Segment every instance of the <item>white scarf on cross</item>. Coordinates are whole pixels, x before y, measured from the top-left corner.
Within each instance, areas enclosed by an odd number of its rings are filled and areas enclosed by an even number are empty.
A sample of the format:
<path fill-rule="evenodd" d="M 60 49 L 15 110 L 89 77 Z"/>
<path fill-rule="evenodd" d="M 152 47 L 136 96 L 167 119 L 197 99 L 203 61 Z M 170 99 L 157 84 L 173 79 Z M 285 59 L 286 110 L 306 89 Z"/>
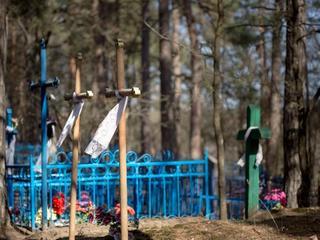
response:
<path fill-rule="evenodd" d="M 258 167 L 262 161 L 263 160 L 263 156 L 262 147 L 260 143 L 259 142 L 258 153 L 257 151 L 256 157 L 255 166 Z M 250 127 L 246 130 L 244 139 L 245 141 L 245 143 L 250 135 L 250 134 L 253 129 L 260 129 L 257 127 Z M 245 159 L 246 157 L 245 152 L 237 162 L 237 166 L 238 164 L 241 168 L 242 167 L 245 165 Z"/>

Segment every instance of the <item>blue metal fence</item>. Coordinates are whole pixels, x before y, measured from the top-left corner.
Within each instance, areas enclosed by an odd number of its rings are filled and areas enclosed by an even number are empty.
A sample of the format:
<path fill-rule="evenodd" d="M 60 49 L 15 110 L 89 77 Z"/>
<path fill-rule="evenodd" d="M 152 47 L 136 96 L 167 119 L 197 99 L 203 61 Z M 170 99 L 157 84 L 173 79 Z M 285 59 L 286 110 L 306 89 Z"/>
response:
<path fill-rule="evenodd" d="M 203 215 L 213 218 L 217 217 L 217 197 L 209 194 L 208 154 L 205 150 L 203 159 L 195 160 L 173 160 L 161 161 L 148 154 L 139 155 L 135 152 L 129 151 L 127 155 L 128 179 L 128 204 L 135 209 L 137 218 L 165 217 L 196 216 Z M 88 195 L 93 204 L 90 211 L 94 219 L 96 208 L 103 205 L 111 209 L 119 200 L 119 151 L 104 151 L 98 159 L 92 159 L 87 156 L 82 157 L 78 166 L 78 200 L 84 193 Z M 11 206 L 13 219 L 16 223 L 30 227 L 34 229 L 39 227 L 39 209 L 41 209 L 41 166 L 35 166 L 36 157 L 31 154 L 28 158 L 29 164 L 15 164 L 6 168 L 11 168 L 14 174 L 7 176 L 7 180 L 11 182 L 12 190 L 9 197 L 13 205 Z M 47 166 L 47 175 L 49 211 L 48 216 L 49 220 L 55 220 L 50 207 L 54 196 L 61 192 L 65 197 L 65 210 L 62 219 L 68 220 L 68 205 L 70 193 L 71 156 L 62 151 L 51 157 L 51 162 Z M 242 216 L 243 208 L 243 199 L 229 196 L 228 203 L 229 217 L 238 218 Z"/>

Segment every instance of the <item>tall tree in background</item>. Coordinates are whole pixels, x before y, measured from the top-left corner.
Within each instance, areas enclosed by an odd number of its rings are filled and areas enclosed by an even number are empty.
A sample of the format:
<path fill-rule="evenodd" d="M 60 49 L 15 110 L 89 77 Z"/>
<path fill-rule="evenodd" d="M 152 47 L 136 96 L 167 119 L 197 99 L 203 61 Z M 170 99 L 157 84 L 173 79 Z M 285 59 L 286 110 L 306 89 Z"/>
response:
<path fill-rule="evenodd" d="M 107 24 L 108 8 L 107 3 L 104 1 L 94 0 L 92 3 L 92 14 L 94 19 L 93 30 L 92 34 L 94 39 L 95 46 L 94 77 L 92 85 L 92 90 L 97 93 L 101 90 L 103 86 L 108 86 L 107 77 L 106 53 L 105 53 L 107 46 L 106 38 L 104 33 L 108 26 L 105 25 Z M 99 100 L 95 103 L 98 104 Z"/>
<path fill-rule="evenodd" d="M 317 156 L 317 146 L 319 143 L 319 131 L 320 127 L 319 120 L 319 107 L 317 111 L 317 102 L 320 97 L 320 86 L 316 92 L 311 102 L 308 114 L 308 141 L 309 145 L 308 154 L 310 165 L 310 186 L 308 194 L 308 198 L 306 201 L 307 205 L 311 207 L 317 207 L 319 202 L 319 178 L 320 162 Z"/>
<path fill-rule="evenodd" d="M 11 106 L 14 110 L 21 126 L 28 124 L 29 128 L 20 128 L 18 137 L 20 141 L 27 141 L 30 143 L 36 143 L 39 139 L 39 114 L 40 116 L 39 100 L 37 94 L 28 94 L 29 84 L 30 80 L 36 80 L 39 76 L 35 69 L 39 69 L 39 58 L 37 57 L 39 53 L 38 42 L 40 40 L 41 34 L 39 23 L 42 19 L 42 14 L 45 10 L 45 4 L 31 1 L 26 2 L 22 1 L 9 1 L 8 9 L 10 17 L 9 22 L 12 31 L 9 32 L 8 39 L 8 64 L 11 66 L 8 69 L 8 74 L 5 80 L 8 97 Z"/>
<path fill-rule="evenodd" d="M 88 104 L 93 104 L 93 107 L 91 107 L 86 111 L 89 111 L 91 116 L 96 116 L 94 119 L 90 120 L 92 128 L 99 124 L 100 117 L 102 117 L 100 110 L 104 108 L 105 103 L 104 100 L 105 98 L 103 94 L 98 94 L 106 87 L 112 88 L 111 82 L 108 78 L 108 58 L 107 54 L 108 50 L 108 45 L 106 37 L 106 32 L 108 28 L 111 21 L 108 18 L 109 12 L 108 5 L 107 1 L 95 0 L 92 3 L 92 13 L 93 19 L 92 32 L 92 36 L 94 44 L 94 54 L 92 58 L 94 63 L 92 66 L 93 77 L 91 86 L 93 92 L 97 94 L 95 98 Z M 94 132 L 94 129 L 90 130 Z M 75 55 L 76 53 L 70 54 Z"/>
<path fill-rule="evenodd" d="M 6 72 L 7 45 L 7 37 L 8 33 L 7 24 L 7 0 L 2 0 L 0 6 L 0 230 L 0 237 L 5 237 L 1 235 L 5 232 L 4 229 L 9 223 L 9 218 L 7 210 L 7 190 L 6 186 L 5 177 L 6 145 L 5 133 L 6 125 L 6 116 L 5 112 L 6 106 L 6 98 L 5 83 L 4 83 Z"/>
<path fill-rule="evenodd" d="M 217 151 L 218 165 L 218 181 L 219 203 L 219 211 L 221 220 L 227 220 L 227 212 L 225 192 L 225 178 L 224 169 L 225 155 L 223 131 L 222 127 L 221 118 L 222 108 L 221 93 L 221 89 L 222 75 L 220 66 L 221 56 L 220 52 L 222 45 L 223 19 L 224 17 L 223 0 L 217 0 L 217 17 L 216 22 L 214 25 L 214 37 L 212 49 L 213 51 L 214 68 L 213 81 L 212 88 L 213 86 L 213 105 L 214 109 L 213 118 L 215 134 L 215 139 Z"/>
<path fill-rule="evenodd" d="M 267 157 L 267 170 L 271 176 L 280 176 L 280 160 L 282 159 L 280 156 L 281 151 L 280 147 L 281 127 L 281 97 L 280 93 L 281 75 L 281 30 L 282 22 L 281 24 L 283 5 L 282 0 L 275 0 L 274 4 L 275 10 L 273 18 L 272 38 L 271 71 L 271 90 L 270 109 L 271 107 L 270 116 L 270 128 L 272 133 L 272 137 L 269 141 L 269 149 Z"/>
<path fill-rule="evenodd" d="M 173 27 L 172 46 L 172 52 L 173 56 L 172 63 L 173 68 L 174 86 L 174 116 L 176 133 L 177 137 L 177 141 L 176 158 L 178 159 L 181 157 L 180 148 L 181 141 L 179 137 L 180 135 L 181 137 L 181 126 L 180 120 L 181 118 L 180 113 L 181 115 L 180 109 L 181 87 L 181 83 L 182 79 L 181 72 L 181 62 L 179 45 L 180 39 L 180 35 L 179 30 L 181 26 L 180 25 L 180 12 L 179 5 L 180 1 L 173 1 L 172 22 Z"/>
<path fill-rule="evenodd" d="M 266 31 L 266 27 L 264 27 L 263 17 L 265 16 L 263 9 L 259 9 L 258 13 L 259 25 L 260 23 L 259 30 L 259 40 L 257 46 L 257 51 L 259 58 L 259 69 L 260 87 L 260 104 L 262 112 L 261 118 L 264 126 L 269 127 L 270 125 L 270 82 L 268 77 L 267 62 L 267 55 L 265 39 Z M 269 142 L 263 142 L 264 148 L 264 152 L 266 156 L 269 156 Z M 259 1 L 260 5 L 265 5 L 265 1 Z M 266 158 L 267 166 L 270 159 Z"/>
<path fill-rule="evenodd" d="M 176 135 L 174 121 L 174 108 L 172 103 L 174 95 L 172 82 L 171 77 L 171 51 L 170 42 L 165 38 L 169 38 L 169 19 L 170 15 L 169 10 L 169 0 L 160 0 L 159 3 L 159 32 L 163 37 L 160 38 L 160 63 L 161 97 L 161 134 L 162 150 L 170 150 L 176 153 Z"/>
<path fill-rule="evenodd" d="M 196 21 L 194 16 L 192 12 L 191 2 L 188 0 L 184 0 L 184 10 L 186 18 L 187 23 L 188 31 L 190 38 L 192 52 L 191 53 L 191 81 L 192 85 L 191 108 L 191 124 L 190 128 L 191 134 L 191 140 L 190 144 L 191 156 L 192 159 L 200 159 L 202 154 L 201 149 L 201 129 L 202 121 L 201 108 L 202 110 L 201 101 L 201 97 L 200 93 L 201 89 L 202 73 L 202 60 L 200 52 L 200 47 L 199 42 L 197 37 L 198 35 L 196 28 Z"/>
<path fill-rule="evenodd" d="M 151 132 L 150 114 L 151 102 L 150 79 L 150 34 L 149 29 L 143 21 L 148 21 L 149 15 L 149 0 L 143 0 L 142 3 L 142 14 L 141 37 L 141 64 L 142 86 L 143 99 L 141 102 L 141 144 L 141 151 L 147 153 L 151 153 L 151 143 L 152 145 Z"/>
<path fill-rule="evenodd" d="M 305 107 L 304 90 L 307 76 L 306 65 L 306 48 L 305 44 L 306 32 L 304 23 L 306 19 L 305 6 L 305 0 L 287 0 L 286 3 L 287 38 L 286 43 L 286 69 L 285 78 L 284 113 L 283 126 L 284 124 L 284 145 L 285 183 L 288 200 L 288 207 L 293 208 L 298 207 L 298 192 L 301 186 L 302 180 L 304 177 L 309 178 L 309 174 L 306 170 L 307 157 L 306 150 L 306 123 L 305 119 L 306 111 Z"/>

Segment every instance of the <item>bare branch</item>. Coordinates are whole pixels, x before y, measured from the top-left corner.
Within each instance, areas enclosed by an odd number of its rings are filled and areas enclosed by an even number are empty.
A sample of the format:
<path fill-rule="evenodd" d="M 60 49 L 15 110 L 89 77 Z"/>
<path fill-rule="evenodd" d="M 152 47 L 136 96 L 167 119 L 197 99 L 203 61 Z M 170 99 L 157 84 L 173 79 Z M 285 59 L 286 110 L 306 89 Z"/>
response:
<path fill-rule="evenodd" d="M 179 42 L 175 41 L 174 41 L 168 37 L 161 34 L 154 28 L 150 25 L 144 20 L 145 21 L 143 21 L 146 26 L 154 33 L 159 37 L 162 39 L 169 41 L 169 42 L 177 44 L 178 46 L 185 49 L 193 54 L 198 55 L 205 57 L 208 55 L 202 54 L 200 52 L 200 54 L 196 51 L 195 51 L 189 47 Z"/>
<path fill-rule="evenodd" d="M 275 8 L 269 7 L 261 5 L 254 5 L 252 6 L 248 6 L 249 8 L 254 9 L 262 9 L 268 11 L 274 11 L 277 9 Z"/>
<path fill-rule="evenodd" d="M 23 23 L 22 23 L 20 18 L 18 18 L 17 21 L 18 26 L 19 26 L 22 31 L 24 36 L 27 43 L 28 44 L 29 44 L 31 40 L 29 39 L 31 39 L 30 35 L 26 29 Z"/>
<path fill-rule="evenodd" d="M 267 28 L 268 27 L 273 27 L 273 24 L 263 24 L 247 23 L 240 23 L 242 24 L 237 24 L 226 26 L 225 29 L 230 29 L 240 27 L 259 27 L 257 28 L 263 27 Z"/>
<path fill-rule="evenodd" d="M 309 31 L 305 34 L 301 36 L 296 40 L 299 41 L 303 38 L 307 37 L 316 33 L 320 33 L 320 29 L 313 29 Z"/>
<path fill-rule="evenodd" d="M 303 25 L 310 26 L 320 26 L 320 23 L 314 23 L 306 22 L 304 23 L 303 24 Z"/>

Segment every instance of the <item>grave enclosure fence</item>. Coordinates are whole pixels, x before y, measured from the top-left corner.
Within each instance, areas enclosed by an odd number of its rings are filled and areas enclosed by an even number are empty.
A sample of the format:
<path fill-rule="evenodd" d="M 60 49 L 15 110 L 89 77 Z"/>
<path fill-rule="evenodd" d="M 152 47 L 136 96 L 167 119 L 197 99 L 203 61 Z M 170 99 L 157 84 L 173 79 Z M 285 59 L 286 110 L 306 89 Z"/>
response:
<path fill-rule="evenodd" d="M 218 215 L 218 197 L 211 193 L 209 181 L 213 181 L 209 175 L 208 152 L 204 152 L 203 159 L 195 160 L 184 160 L 166 159 L 158 160 L 149 154 L 138 155 L 135 151 L 128 151 L 127 155 L 128 183 L 128 205 L 136 209 L 136 218 L 171 217 L 196 216 L 205 216 L 214 220 Z M 19 154 L 16 154 L 16 164 L 6 166 L 13 174 L 7 176 L 9 206 L 14 223 L 36 230 L 41 226 L 39 214 L 41 207 L 41 166 L 34 165 L 37 157 L 32 154 L 25 154 L 24 159 L 19 158 Z M 120 192 L 119 185 L 119 151 L 104 151 L 99 158 L 93 159 L 88 156 L 82 156 L 78 168 L 78 181 L 77 198 L 80 202 L 83 195 L 87 195 L 92 202 L 92 206 L 89 210 L 94 222 L 97 207 L 105 206 L 108 210 L 114 207 L 119 201 Z M 72 157 L 64 152 L 58 152 L 57 154 L 50 156 L 50 162 L 47 166 L 48 202 L 48 219 L 50 223 L 55 220 L 52 208 L 54 197 L 62 193 L 65 197 L 64 206 L 65 210 L 60 219 L 67 222 L 69 216 L 68 212 L 69 206 L 71 165 Z M 242 199 L 229 197 L 228 201 L 229 218 L 237 218 L 242 217 L 244 203 Z"/>

